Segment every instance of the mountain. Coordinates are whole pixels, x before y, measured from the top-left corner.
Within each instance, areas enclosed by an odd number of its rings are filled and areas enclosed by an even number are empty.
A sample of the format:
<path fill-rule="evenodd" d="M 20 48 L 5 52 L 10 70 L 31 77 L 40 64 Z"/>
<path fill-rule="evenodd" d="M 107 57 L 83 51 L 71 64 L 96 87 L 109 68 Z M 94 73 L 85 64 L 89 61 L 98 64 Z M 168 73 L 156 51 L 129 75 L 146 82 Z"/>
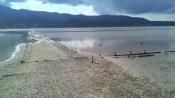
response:
<path fill-rule="evenodd" d="M 108 27 L 113 26 L 111 27 L 118 26 L 170 26 L 175 25 L 175 22 L 167 21 L 150 21 L 143 18 L 133 17 L 118 15 L 120 16 L 110 15 L 91 16 L 77 15 L 63 14 L 46 12 L 40 11 L 23 10 L 18 10 L 12 9 L 8 7 L 2 6 L 0 6 L 0 14 L 1 12 L 0 19 L 0 28 L 42 28 L 46 27 L 50 28 L 63 27 Z"/>

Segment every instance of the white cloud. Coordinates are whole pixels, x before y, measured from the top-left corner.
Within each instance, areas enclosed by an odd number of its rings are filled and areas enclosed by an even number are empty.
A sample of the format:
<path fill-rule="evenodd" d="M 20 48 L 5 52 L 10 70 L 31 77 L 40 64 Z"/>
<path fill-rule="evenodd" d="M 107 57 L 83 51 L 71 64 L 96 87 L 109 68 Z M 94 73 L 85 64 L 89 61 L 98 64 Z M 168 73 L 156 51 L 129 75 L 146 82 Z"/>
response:
<path fill-rule="evenodd" d="M 26 9 L 38 11 L 59 12 L 57 13 L 67 13 L 75 15 L 79 14 L 88 15 L 94 15 L 103 14 L 120 15 L 127 15 L 137 17 L 141 17 L 146 18 L 150 20 L 175 20 L 175 14 L 171 13 L 157 13 L 149 12 L 137 14 L 129 13 L 126 10 L 122 9 L 117 9 L 118 7 L 119 6 L 115 5 L 117 3 L 112 2 L 113 0 L 108 1 L 102 0 L 103 1 L 99 3 L 99 1 L 97 4 L 96 0 L 92 1 L 93 0 L 83 0 L 83 2 L 87 2 L 85 4 L 79 3 L 81 4 L 73 4 L 65 3 L 43 2 L 43 0 L 28 0 L 21 2 L 16 2 L 15 0 L 12 2 L 10 2 L 11 7 L 17 9 Z M 175 8 L 175 7 L 170 7 L 172 8 L 166 11 L 170 12 L 173 12 Z M 51 0 L 57 2 L 59 1 L 53 0 Z M 67 2 L 72 0 L 66 0 Z M 5 0 L 0 0 L 1 2 Z M 117 0 L 114 2 L 119 2 Z M 114 6 L 111 5 L 114 3 L 114 5 Z M 105 13 L 100 13 L 102 12 L 106 12 Z M 96 5 L 98 6 L 94 6 L 94 4 Z M 48 1 L 50 0 L 45 0 Z M 138 2 L 141 3 L 143 2 Z M 146 9 L 145 7 L 144 10 Z M 80 1 L 82 0 L 78 0 Z M 62 2 L 64 1 L 65 2 L 64 0 Z M 86 4 L 88 5 L 85 5 Z"/>
<path fill-rule="evenodd" d="M 11 7 L 15 9 L 26 9 L 38 11 L 43 11 L 54 12 L 63 13 L 67 13 L 75 15 L 79 14 L 88 15 L 98 15 L 97 12 L 95 12 L 92 6 L 88 5 L 76 5 L 76 6 L 65 4 L 60 4 L 48 3 L 44 3 L 38 0 L 27 0 L 24 2 L 11 2 Z"/>
<path fill-rule="evenodd" d="M 126 12 L 122 11 L 124 12 L 120 12 L 113 14 L 116 15 L 123 15 L 135 17 L 139 17 L 147 19 L 153 21 L 174 21 L 175 19 L 175 14 L 162 14 L 164 13 L 160 14 L 156 13 L 151 13 L 137 14 L 138 15 L 132 14 L 126 14 Z"/>
<path fill-rule="evenodd" d="M 175 19 L 175 14 L 157 14 L 151 13 L 147 13 L 145 14 L 135 15 L 131 15 L 133 16 L 146 18 L 153 21 L 168 21 L 166 20 L 170 21 L 174 21 Z"/>

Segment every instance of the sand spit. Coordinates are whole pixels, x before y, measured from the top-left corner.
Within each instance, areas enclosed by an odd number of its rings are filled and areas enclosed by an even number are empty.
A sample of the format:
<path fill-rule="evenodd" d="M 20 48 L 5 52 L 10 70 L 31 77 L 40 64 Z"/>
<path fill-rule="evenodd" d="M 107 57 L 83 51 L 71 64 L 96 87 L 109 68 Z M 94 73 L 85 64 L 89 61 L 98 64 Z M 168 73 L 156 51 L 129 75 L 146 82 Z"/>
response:
<path fill-rule="evenodd" d="M 50 40 L 50 39 L 43 36 L 41 33 L 31 32 L 31 36 L 35 36 L 39 41 L 31 45 L 30 49 L 30 56 L 27 57 L 24 64 L 13 64 L 5 66 L 0 67 L 0 98 L 173 98 L 174 91 L 168 91 L 152 83 L 150 83 L 149 79 L 141 77 L 135 77 L 130 74 L 122 69 L 118 64 L 115 64 L 107 60 L 95 57 L 95 62 L 91 63 L 90 57 L 79 54 L 74 52 L 60 44 Z"/>

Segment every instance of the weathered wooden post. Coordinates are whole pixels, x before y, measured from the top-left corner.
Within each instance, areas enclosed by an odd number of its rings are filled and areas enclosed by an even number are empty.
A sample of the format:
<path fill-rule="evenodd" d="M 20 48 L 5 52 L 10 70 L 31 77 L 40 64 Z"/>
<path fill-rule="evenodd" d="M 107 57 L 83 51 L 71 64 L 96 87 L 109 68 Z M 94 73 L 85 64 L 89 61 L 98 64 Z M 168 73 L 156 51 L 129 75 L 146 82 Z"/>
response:
<path fill-rule="evenodd" d="M 100 47 L 99 54 L 99 58 L 101 56 L 102 50 L 102 43 L 100 43 L 99 46 Z"/>
<path fill-rule="evenodd" d="M 22 64 L 22 60 L 20 60 L 20 64 Z"/>
<path fill-rule="evenodd" d="M 20 64 L 24 64 L 25 62 L 26 61 L 22 60 L 21 59 Z"/>
<path fill-rule="evenodd" d="M 115 51 L 114 56 L 117 56 L 117 53 Z"/>
<path fill-rule="evenodd" d="M 166 50 L 165 53 L 166 57 L 168 54 L 168 52 Z"/>
<path fill-rule="evenodd" d="M 129 53 L 128 58 L 132 55 L 132 51 L 130 51 L 130 55 Z"/>
<path fill-rule="evenodd" d="M 94 63 L 94 56 L 92 56 L 91 61 L 91 63 Z"/>
<path fill-rule="evenodd" d="M 118 57 L 117 56 L 117 52 L 115 52 L 114 55 L 117 59 Z"/>

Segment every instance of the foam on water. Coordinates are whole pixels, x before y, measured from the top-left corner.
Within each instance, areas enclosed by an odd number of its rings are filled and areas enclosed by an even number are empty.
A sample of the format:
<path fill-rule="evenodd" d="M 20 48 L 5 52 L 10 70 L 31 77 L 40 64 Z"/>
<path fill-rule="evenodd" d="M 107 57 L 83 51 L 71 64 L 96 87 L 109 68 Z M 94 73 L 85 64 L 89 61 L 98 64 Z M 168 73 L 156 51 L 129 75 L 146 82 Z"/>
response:
<path fill-rule="evenodd" d="M 5 63 L 5 65 L 10 63 L 14 63 L 18 61 L 22 56 L 19 56 L 22 54 L 23 50 L 24 47 L 26 42 L 27 38 L 28 35 L 24 32 L 17 32 L 15 31 L 7 32 L 3 31 L 5 32 L 0 32 L 0 48 L 1 46 L 0 51 L 0 65 L 4 65 Z"/>
<path fill-rule="evenodd" d="M 0 62 L 0 64 L 5 64 L 12 61 L 13 59 L 18 58 L 16 56 L 18 55 L 15 55 L 19 52 L 20 52 L 21 47 L 25 45 L 25 43 L 22 43 L 18 45 L 15 47 L 15 49 L 10 58 L 2 62 Z"/>

